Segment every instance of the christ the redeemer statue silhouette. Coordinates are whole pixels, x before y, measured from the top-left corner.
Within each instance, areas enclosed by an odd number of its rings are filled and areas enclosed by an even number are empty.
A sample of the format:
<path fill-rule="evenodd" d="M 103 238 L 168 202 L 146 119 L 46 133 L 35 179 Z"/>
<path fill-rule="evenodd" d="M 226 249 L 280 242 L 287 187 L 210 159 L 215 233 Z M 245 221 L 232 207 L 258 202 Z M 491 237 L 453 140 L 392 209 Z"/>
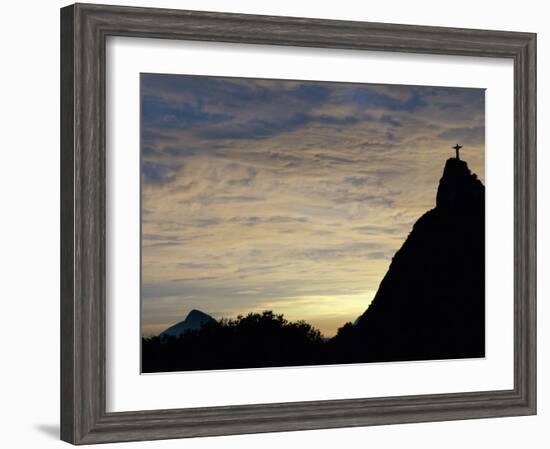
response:
<path fill-rule="evenodd" d="M 451 148 L 455 149 L 456 153 L 456 159 L 459 160 L 460 160 L 459 154 L 459 150 L 463 147 L 457 143 L 454 147 Z"/>

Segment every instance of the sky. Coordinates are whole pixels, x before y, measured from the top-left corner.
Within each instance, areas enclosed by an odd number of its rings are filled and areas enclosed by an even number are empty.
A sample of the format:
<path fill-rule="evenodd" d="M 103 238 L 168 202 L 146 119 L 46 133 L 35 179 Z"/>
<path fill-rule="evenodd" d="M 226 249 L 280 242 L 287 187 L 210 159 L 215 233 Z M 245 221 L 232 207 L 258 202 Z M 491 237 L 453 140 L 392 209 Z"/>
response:
<path fill-rule="evenodd" d="M 142 290 L 142 335 L 155 335 L 183 319 L 191 309 L 198 309 L 218 319 L 268 310 L 283 314 L 288 320 L 305 320 L 330 338 L 344 323 L 355 320 L 370 304 L 394 254 L 403 243 L 417 218 L 435 206 L 435 197 L 445 161 L 454 155 L 453 144 L 462 144 L 461 156 L 484 183 L 485 89 L 234 78 L 183 75 L 141 74 Z"/>

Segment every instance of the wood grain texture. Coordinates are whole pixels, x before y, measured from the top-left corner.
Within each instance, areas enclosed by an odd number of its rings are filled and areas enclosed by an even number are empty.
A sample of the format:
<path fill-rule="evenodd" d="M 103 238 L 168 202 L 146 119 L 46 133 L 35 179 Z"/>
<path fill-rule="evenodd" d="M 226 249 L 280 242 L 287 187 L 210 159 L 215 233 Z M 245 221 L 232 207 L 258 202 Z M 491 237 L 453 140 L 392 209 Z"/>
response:
<path fill-rule="evenodd" d="M 523 33 L 279 17 L 77 4 L 61 9 L 61 438 L 74 444 L 82 444 L 262 432 L 507 416 L 536 414 L 536 39 L 535 34 Z M 328 48 L 512 58 L 514 62 L 515 130 L 514 225 L 515 232 L 514 343 L 514 386 L 513 390 L 378 398 L 109 413 L 105 412 L 105 192 L 105 44 L 107 35 Z"/>
<path fill-rule="evenodd" d="M 61 19 L 61 52 L 62 58 L 60 70 L 60 87 L 61 97 L 60 106 L 61 116 L 60 121 L 61 125 L 60 134 L 61 147 L 60 162 L 61 175 L 60 184 L 60 264 L 61 278 L 60 276 L 61 314 L 60 330 L 61 336 L 61 350 L 60 359 L 62 375 L 60 389 L 61 399 L 61 438 L 67 441 L 74 441 L 73 422 L 75 411 L 74 353 L 74 322 L 75 318 L 74 301 L 74 278 L 73 274 L 74 264 L 74 185 L 73 181 L 74 153 L 74 70 L 74 51 L 72 7 L 62 10 Z"/>

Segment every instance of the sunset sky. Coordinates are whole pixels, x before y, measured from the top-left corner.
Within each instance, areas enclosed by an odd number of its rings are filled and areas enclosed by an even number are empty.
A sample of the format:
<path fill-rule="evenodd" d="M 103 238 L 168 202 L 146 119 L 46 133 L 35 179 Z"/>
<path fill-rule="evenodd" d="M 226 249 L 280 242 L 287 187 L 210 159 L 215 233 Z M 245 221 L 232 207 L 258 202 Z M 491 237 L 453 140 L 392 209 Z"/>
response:
<path fill-rule="evenodd" d="M 183 319 L 192 308 L 198 309 L 217 318 L 268 310 L 283 314 L 290 320 L 305 320 L 330 337 L 347 321 L 352 321 L 368 307 L 396 250 L 402 245 L 416 219 L 435 205 L 435 195 L 446 159 L 455 155 L 451 147 L 458 142 L 464 146 L 461 156 L 484 183 L 484 89 L 473 89 L 249 79 L 177 75 L 141 74 L 142 235 L 142 334 L 152 335 Z"/>

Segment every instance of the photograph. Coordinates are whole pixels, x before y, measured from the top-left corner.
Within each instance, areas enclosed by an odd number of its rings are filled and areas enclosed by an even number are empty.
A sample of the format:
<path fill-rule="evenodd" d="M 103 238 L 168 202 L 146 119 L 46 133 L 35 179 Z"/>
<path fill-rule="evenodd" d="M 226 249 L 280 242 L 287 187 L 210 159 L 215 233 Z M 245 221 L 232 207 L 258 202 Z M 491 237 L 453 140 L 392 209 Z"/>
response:
<path fill-rule="evenodd" d="M 448 87 L 305 80 L 267 79 L 157 73 L 140 73 L 141 373 L 146 373 L 478 358 L 485 358 L 485 88 Z"/>

